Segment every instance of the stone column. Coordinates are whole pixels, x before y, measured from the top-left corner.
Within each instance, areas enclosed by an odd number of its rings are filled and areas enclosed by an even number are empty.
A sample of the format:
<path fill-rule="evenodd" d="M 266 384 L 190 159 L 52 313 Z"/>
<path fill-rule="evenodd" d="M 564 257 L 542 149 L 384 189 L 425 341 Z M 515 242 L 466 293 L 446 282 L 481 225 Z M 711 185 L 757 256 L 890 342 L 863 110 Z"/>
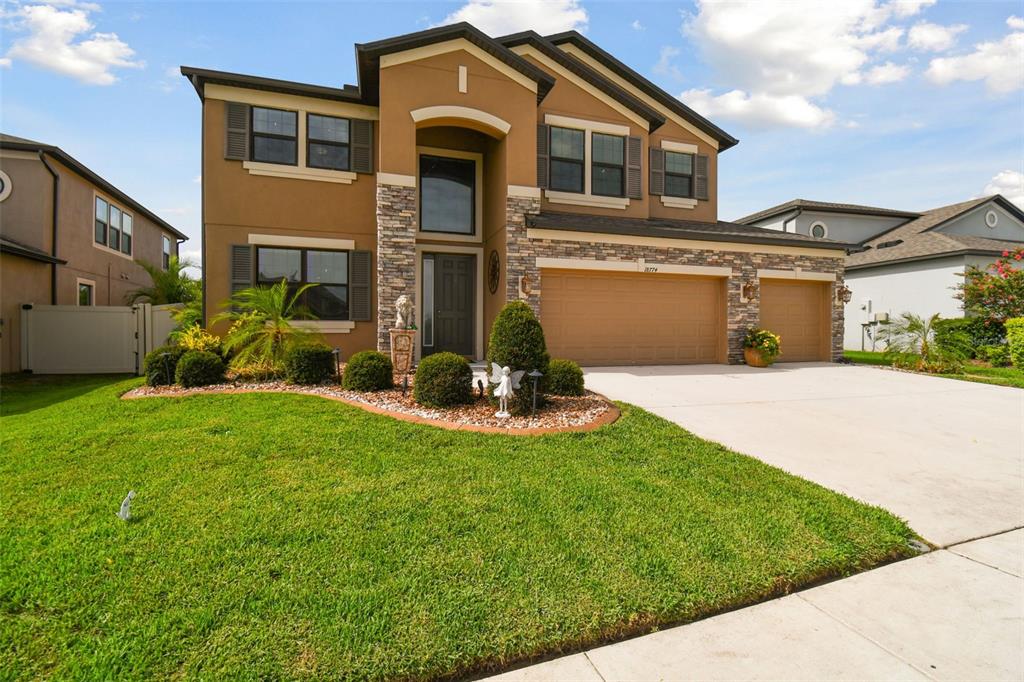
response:
<path fill-rule="evenodd" d="M 750 258 L 738 258 L 732 263 L 733 273 L 727 283 L 727 300 L 726 304 L 727 324 L 727 363 L 732 364 L 740 364 L 744 362 L 743 340 L 748 327 L 758 327 L 760 314 L 760 289 L 752 300 L 742 301 L 742 286 L 749 281 L 758 282 L 757 270 L 761 265 L 757 260 L 758 256 L 754 255 Z"/>
<path fill-rule="evenodd" d="M 526 219 L 528 215 L 537 215 L 540 211 L 540 197 L 506 196 L 506 301 L 523 300 L 529 304 L 539 319 L 540 315 L 540 272 L 536 265 L 536 251 L 527 236 Z M 527 296 L 519 290 L 522 277 L 527 277 L 531 291 Z"/>
<path fill-rule="evenodd" d="M 833 363 L 843 359 L 845 328 L 845 304 L 836 300 L 837 291 L 844 285 L 844 269 L 840 266 L 837 270 L 835 283 L 830 287 L 831 327 L 831 354 Z"/>
<path fill-rule="evenodd" d="M 396 317 L 395 300 L 404 293 L 416 305 L 417 297 L 415 281 L 416 187 L 378 183 L 376 215 L 377 225 L 377 349 L 387 353 L 390 349 L 390 328 L 394 325 Z M 417 305 L 415 312 L 417 319 L 419 311 Z"/>

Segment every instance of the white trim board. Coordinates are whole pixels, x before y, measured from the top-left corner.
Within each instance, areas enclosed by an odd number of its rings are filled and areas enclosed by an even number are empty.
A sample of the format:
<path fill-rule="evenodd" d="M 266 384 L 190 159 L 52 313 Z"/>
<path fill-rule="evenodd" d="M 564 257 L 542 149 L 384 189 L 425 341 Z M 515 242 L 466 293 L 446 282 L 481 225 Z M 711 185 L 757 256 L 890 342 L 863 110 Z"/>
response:
<path fill-rule="evenodd" d="M 511 124 L 495 115 L 475 108 L 452 105 L 437 105 L 411 110 L 410 114 L 414 122 L 419 123 L 430 120 L 451 118 L 475 121 L 500 132 L 506 136 L 511 128 Z"/>
<path fill-rule="evenodd" d="M 340 184 L 350 184 L 358 178 L 357 174 L 349 171 L 345 171 L 310 168 L 304 165 L 305 161 L 305 153 L 300 147 L 299 160 L 299 165 L 293 166 L 288 165 L 249 161 L 242 161 L 243 168 L 253 175 L 325 182 Z M 300 124 L 300 132 L 304 133 L 304 126 Z"/>
<path fill-rule="evenodd" d="M 464 38 L 454 39 L 390 54 L 380 56 L 380 70 L 457 51 L 464 51 L 534 93 L 538 91 L 537 83 L 525 75 L 489 54 Z"/>
<path fill-rule="evenodd" d="M 648 262 L 644 259 L 614 261 L 610 260 L 541 257 L 536 257 L 536 266 L 540 269 L 562 269 L 629 272 L 636 272 L 652 274 L 671 274 L 722 277 L 729 277 L 733 275 L 732 268 L 721 266 L 708 266 L 677 264 L 671 264 Z"/>
<path fill-rule="evenodd" d="M 799 268 L 791 270 L 757 269 L 757 277 L 760 279 L 783 279 L 813 281 L 825 281 L 832 282 L 836 281 L 836 277 L 835 273 L 830 273 L 810 271 L 804 271 Z"/>
<path fill-rule="evenodd" d="M 248 243 L 254 245 L 291 247 L 300 248 L 318 248 L 340 250 L 355 250 L 355 240 L 327 238 L 250 233 L 248 237 Z"/>

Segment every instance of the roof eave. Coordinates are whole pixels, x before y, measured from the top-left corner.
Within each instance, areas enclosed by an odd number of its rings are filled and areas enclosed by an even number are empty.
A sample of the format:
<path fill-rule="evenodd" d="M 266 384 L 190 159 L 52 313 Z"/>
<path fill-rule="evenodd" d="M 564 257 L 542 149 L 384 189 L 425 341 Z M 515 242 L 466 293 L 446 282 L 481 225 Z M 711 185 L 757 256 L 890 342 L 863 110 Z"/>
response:
<path fill-rule="evenodd" d="M 988 249 L 967 248 L 957 250 L 924 255 L 910 256 L 881 261 L 876 261 L 869 263 L 848 265 L 844 268 L 848 272 L 904 263 L 925 261 L 958 256 L 968 256 L 972 255 L 985 256 L 998 256 L 1002 254 L 1004 250 L 996 249 Z"/>
<path fill-rule="evenodd" d="M 5 241 L 0 241 L 0 252 L 8 254 L 22 257 L 44 263 L 65 265 L 68 261 L 35 250 Z"/>
<path fill-rule="evenodd" d="M 589 54 L 600 63 L 654 99 L 681 116 L 718 141 L 718 153 L 723 152 L 738 144 L 740 141 L 665 91 L 576 31 L 568 31 L 547 36 L 544 39 L 556 46 L 569 41 Z"/>
<path fill-rule="evenodd" d="M 363 98 L 357 90 L 345 88 L 334 88 L 326 86 L 267 78 L 250 75 L 204 69 L 186 66 L 181 66 L 180 73 L 188 79 L 195 89 L 201 100 L 204 99 L 204 85 L 209 83 L 309 97 L 354 103 L 363 103 Z"/>

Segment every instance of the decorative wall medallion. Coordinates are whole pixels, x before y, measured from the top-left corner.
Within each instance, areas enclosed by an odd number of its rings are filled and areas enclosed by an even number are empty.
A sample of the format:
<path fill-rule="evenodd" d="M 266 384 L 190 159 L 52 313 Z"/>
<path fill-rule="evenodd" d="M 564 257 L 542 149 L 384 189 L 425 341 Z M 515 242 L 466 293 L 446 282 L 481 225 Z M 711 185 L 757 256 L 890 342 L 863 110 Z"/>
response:
<path fill-rule="evenodd" d="M 985 215 L 985 221 L 986 225 L 990 228 L 995 228 L 998 223 L 998 215 L 995 211 L 989 210 Z"/>
<path fill-rule="evenodd" d="M 500 258 L 496 250 L 492 250 L 489 257 L 488 270 L 488 284 L 490 293 L 495 294 L 498 288 L 500 281 Z"/>

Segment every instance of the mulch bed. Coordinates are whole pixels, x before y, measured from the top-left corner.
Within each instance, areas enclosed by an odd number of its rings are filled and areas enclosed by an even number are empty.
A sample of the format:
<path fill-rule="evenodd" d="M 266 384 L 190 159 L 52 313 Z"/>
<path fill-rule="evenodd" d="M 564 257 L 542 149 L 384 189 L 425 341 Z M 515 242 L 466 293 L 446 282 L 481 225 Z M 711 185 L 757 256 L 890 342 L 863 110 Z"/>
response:
<path fill-rule="evenodd" d="M 446 409 L 427 408 L 413 402 L 411 381 L 405 396 L 400 388 L 375 392 L 359 392 L 344 390 L 336 383 L 313 386 L 297 386 L 281 381 L 246 382 L 238 381 L 189 389 L 178 386 L 142 386 L 125 393 L 121 398 L 174 397 L 223 393 L 275 392 L 311 395 L 336 400 L 377 413 L 384 414 L 406 421 L 428 424 L 449 429 L 522 435 L 532 435 L 568 431 L 587 431 L 615 421 L 619 415 L 619 409 L 602 396 L 588 391 L 584 396 L 574 397 L 548 396 L 547 404 L 534 415 L 516 416 L 500 419 L 494 416 L 497 408 L 484 399 L 469 404 Z"/>

